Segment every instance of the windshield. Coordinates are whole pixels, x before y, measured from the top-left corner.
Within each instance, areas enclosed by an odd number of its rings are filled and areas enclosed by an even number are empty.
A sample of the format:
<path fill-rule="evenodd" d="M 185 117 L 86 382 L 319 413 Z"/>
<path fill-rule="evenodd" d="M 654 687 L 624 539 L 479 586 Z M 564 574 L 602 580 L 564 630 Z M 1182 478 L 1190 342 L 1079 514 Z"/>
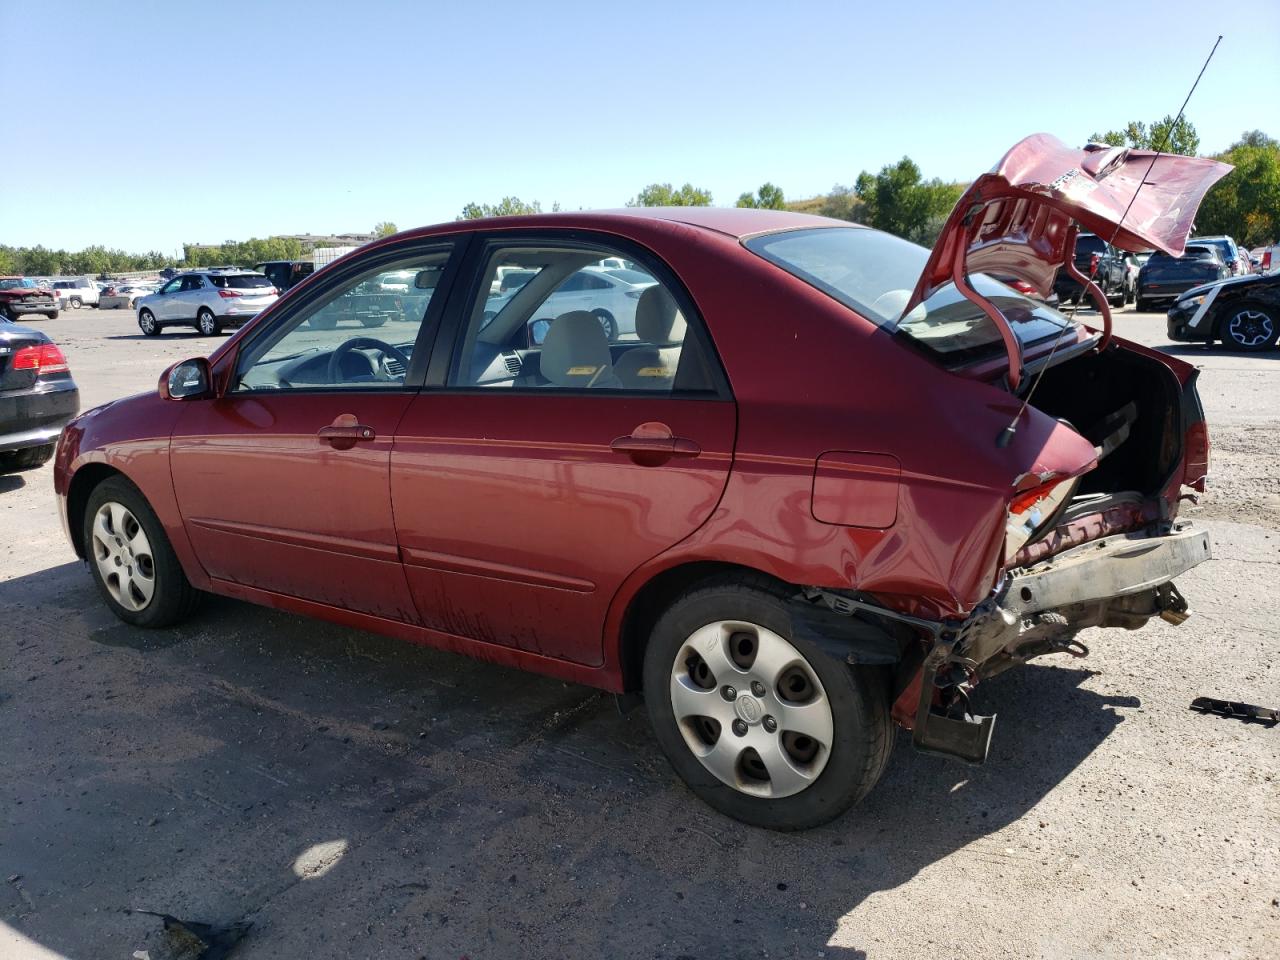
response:
<path fill-rule="evenodd" d="M 1184 261 L 1217 261 L 1219 258 L 1214 248 L 1202 246 L 1188 246 L 1185 250 L 1184 255 L 1179 258 L 1171 256 L 1161 251 L 1156 251 L 1150 258 L 1148 262 L 1152 265 L 1162 265 Z"/>
<path fill-rule="evenodd" d="M 36 288 L 37 284 L 32 280 L 25 278 L 0 279 L 0 289 L 17 289 Z"/>
<path fill-rule="evenodd" d="M 888 331 L 903 336 L 953 365 L 1003 354 L 1004 350 L 999 330 L 986 314 L 948 283 L 899 320 L 930 254 L 927 249 L 886 233 L 856 228 L 822 228 L 765 235 L 746 240 L 747 248 L 832 297 Z M 1040 301 L 1030 299 L 985 274 L 970 275 L 972 286 L 1001 311 L 1024 346 L 1052 337 L 1070 325 L 1069 320 Z"/>
<path fill-rule="evenodd" d="M 1075 251 L 1077 255 L 1086 254 L 1101 254 L 1105 252 L 1106 246 L 1105 242 L 1098 236 L 1090 234 L 1083 234 L 1078 237 L 1076 243 Z"/>

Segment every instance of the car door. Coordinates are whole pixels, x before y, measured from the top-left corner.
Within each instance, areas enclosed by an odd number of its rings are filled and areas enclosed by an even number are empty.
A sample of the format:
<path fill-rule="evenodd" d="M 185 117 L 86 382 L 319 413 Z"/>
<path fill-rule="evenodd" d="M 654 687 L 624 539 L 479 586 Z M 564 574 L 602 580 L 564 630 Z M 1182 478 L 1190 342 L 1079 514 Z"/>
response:
<path fill-rule="evenodd" d="M 175 318 L 175 306 L 177 295 L 182 285 L 183 277 L 177 277 L 162 286 L 157 292 L 157 298 L 151 301 L 148 305 L 158 320 L 170 320 Z"/>
<path fill-rule="evenodd" d="M 587 300 L 564 312 L 548 307 L 558 287 L 585 264 L 621 252 L 606 243 L 564 242 L 551 233 L 478 243 L 448 310 L 449 321 L 433 355 L 427 388 L 411 401 L 399 426 L 391 458 L 391 488 L 401 555 L 419 616 L 431 629 L 585 664 L 602 663 L 603 625 L 611 600 L 626 577 L 642 564 L 689 535 L 711 515 L 728 479 L 735 433 L 735 408 L 692 302 L 668 269 L 654 262 L 649 268 L 661 281 L 643 311 L 656 322 L 640 324 L 650 341 L 610 345 Z M 485 317 L 486 294 L 502 266 L 536 267 L 537 272 L 496 316 Z M 626 385 L 613 370 L 628 349 L 656 349 L 661 341 L 671 362 L 630 363 L 639 375 Z M 545 340 L 536 346 L 526 327 L 554 312 Z"/>
<path fill-rule="evenodd" d="M 232 383 L 220 398 L 190 402 L 172 436 L 170 457 L 174 488 L 188 536 L 205 571 L 219 580 L 396 620 L 417 621 L 398 555 L 388 481 L 389 459 L 396 426 L 421 383 L 426 361 L 425 340 L 435 328 L 435 288 L 452 255 L 452 241 L 380 250 L 376 257 L 351 263 L 284 310 L 263 316 L 239 347 Z M 403 311 L 372 331 L 346 320 L 354 314 L 349 302 L 367 282 L 410 268 L 423 293 L 421 314 Z"/>
<path fill-rule="evenodd" d="M 182 320 L 194 320 L 205 297 L 205 290 L 208 284 L 206 278 L 200 275 L 189 275 L 184 278 L 177 294 L 173 300 L 173 319 Z"/>

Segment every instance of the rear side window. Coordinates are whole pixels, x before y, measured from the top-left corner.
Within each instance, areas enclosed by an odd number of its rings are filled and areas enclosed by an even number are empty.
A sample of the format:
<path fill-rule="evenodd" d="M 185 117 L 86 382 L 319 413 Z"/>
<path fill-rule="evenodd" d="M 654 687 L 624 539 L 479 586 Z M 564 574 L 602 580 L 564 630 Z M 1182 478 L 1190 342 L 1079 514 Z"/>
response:
<path fill-rule="evenodd" d="M 215 287 L 222 289 L 239 289 L 268 288 L 274 285 L 267 276 L 253 275 L 215 275 L 210 277 L 210 280 Z"/>

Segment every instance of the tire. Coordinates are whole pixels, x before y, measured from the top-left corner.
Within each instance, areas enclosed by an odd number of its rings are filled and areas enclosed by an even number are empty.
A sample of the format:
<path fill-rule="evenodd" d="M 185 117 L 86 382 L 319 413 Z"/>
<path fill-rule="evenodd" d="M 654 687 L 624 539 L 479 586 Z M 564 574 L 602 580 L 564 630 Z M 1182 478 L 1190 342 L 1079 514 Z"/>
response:
<path fill-rule="evenodd" d="M 51 320 L 56 320 L 59 316 L 59 311 L 53 311 L 45 314 L 46 317 Z"/>
<path fill-rule="evenodd" d="M 388 319 L 388 315 L 381 315 L 370 317 L 361 317 L 359 322 L 366 328 L 376 328 L 384 325 Z"/>
<path fill-rule="evenodd" d="M 1254 301 L 1243 301 L 1222 311 L 1217 325 L 1219 335 L 1224 345 L 1231 350 L 1241 352 L 1260 352 L 1274 348 L 1280 335 L 1280 309 Z"/>
<path fill-rule="evenodd" d="M 647 706 L 656 738 L 674 768 L 694 793 L 716 810 L 748 824 L 783 831 L 811 828 L 837 817 L 871 790 L 885 769 L 894 741 L 886 680 L 880 672 L 841 663 L 800 637 L 792 637 L 784 592 L 768 578 L 749 576 L 720 577 L 693 588 L 675 601 L 656 623 L 644 656 L 644 684 Z M 781 691 L 797 684 L 809 691 L 805 705 L 789 704 Z M 787 731 L 788 715 L 813 737 Z M 732 702 L 724 693 L 725 685 L 735 688 Z"/>
<path fill-rule="evenodd" d="M 82 306 L 82 300 L 78 297 L 72 297 L 69 301 L 69 307 L 72 309 L 80 309 Z"/>
<path fill-rule="evenodd" d="M 321 313 L 312 316 L 307 322 L 309 327 L 320 330 L 331 330 L 336 328 L 337 324 L 337 317 Z"/>
<path fill-rule="evenodd" d="M 1133 303 L 1136 295 L 1134 287 L 1130 284 L 1126 284 L 1124 290 L 1124 298 L 1123 303 L 1128 304 Z"/>
<path fill-rule="evenodd" d="M 618 326 L 615 318 L 609 311 L 601 308 L 592 311 L 592 314 L 600 321 L 601 325 L 605 332 L 608 339 L 611 343 L 616 341 L 618 337 Z"/>
<path fill-rule="evenodd" d="M 94 581 L 108 606 L 118 618 L 132 625 L 145 628 L 160 628 L 175 624 L 187 618 L 198 602 L 200 594 L 187 579 L 160 522 L 137 487 L 119 475 L 106 478 L 91 491 L 82 521 L 82 531 L 85 554 Z M 146 590 L 135 591 L 136 585 L 149 583 L 150 593 L 142 603 L 138 600 Z M 96 529 L 100 512 L 110 521 Z M 114 581 L 109 582 L 103 571 L 109 571 Z"/>
<path fill-rule="evenodd" d="M 152 337 L 159 336 L 162 330 L 161 326 L 157 323 L 153 314 L 150 310 L 144 308 L 139 312 L 138 319 L 138 323 L 141 330 L 146 336 Z"/>
<path fill-rule="evenodd" d="M 201 308 L 198 312 L 196 320 L 196 328 L 199 333 L 205 336 L 216 336 L 222 332 L 222 327 L 220 322 L 216 316 L 207 308 Z"/>
<path fill-rule="evenodd" d="M 1151 312 L 1151 301 L 1145 299 L 1137 296 L 1135 300 L 1135 312 Z"/>
<path fill-rule="evenodd" d="M 37 468 L 44 465 L 54 455 L 56 443 L 50 443 L 45 445 L 0 453 L 0 474 L 14 473 Z"/>

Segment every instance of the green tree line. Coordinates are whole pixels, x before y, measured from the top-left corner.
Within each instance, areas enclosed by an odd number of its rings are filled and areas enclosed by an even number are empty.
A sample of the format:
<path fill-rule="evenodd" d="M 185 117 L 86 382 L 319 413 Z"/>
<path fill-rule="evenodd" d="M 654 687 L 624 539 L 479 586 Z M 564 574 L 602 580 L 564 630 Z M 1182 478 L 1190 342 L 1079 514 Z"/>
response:
<path fill-rule="evenodd" d="M 159 269 L 175 264 L 174 259 L 156 251 L 143 254 L 134 254 L 101 246 L 91 246 L 79 251 L 47 248 L 43 246 L 19 247 L 0 245 L 0 275 L 81 275 L 88 276 Z"/>

